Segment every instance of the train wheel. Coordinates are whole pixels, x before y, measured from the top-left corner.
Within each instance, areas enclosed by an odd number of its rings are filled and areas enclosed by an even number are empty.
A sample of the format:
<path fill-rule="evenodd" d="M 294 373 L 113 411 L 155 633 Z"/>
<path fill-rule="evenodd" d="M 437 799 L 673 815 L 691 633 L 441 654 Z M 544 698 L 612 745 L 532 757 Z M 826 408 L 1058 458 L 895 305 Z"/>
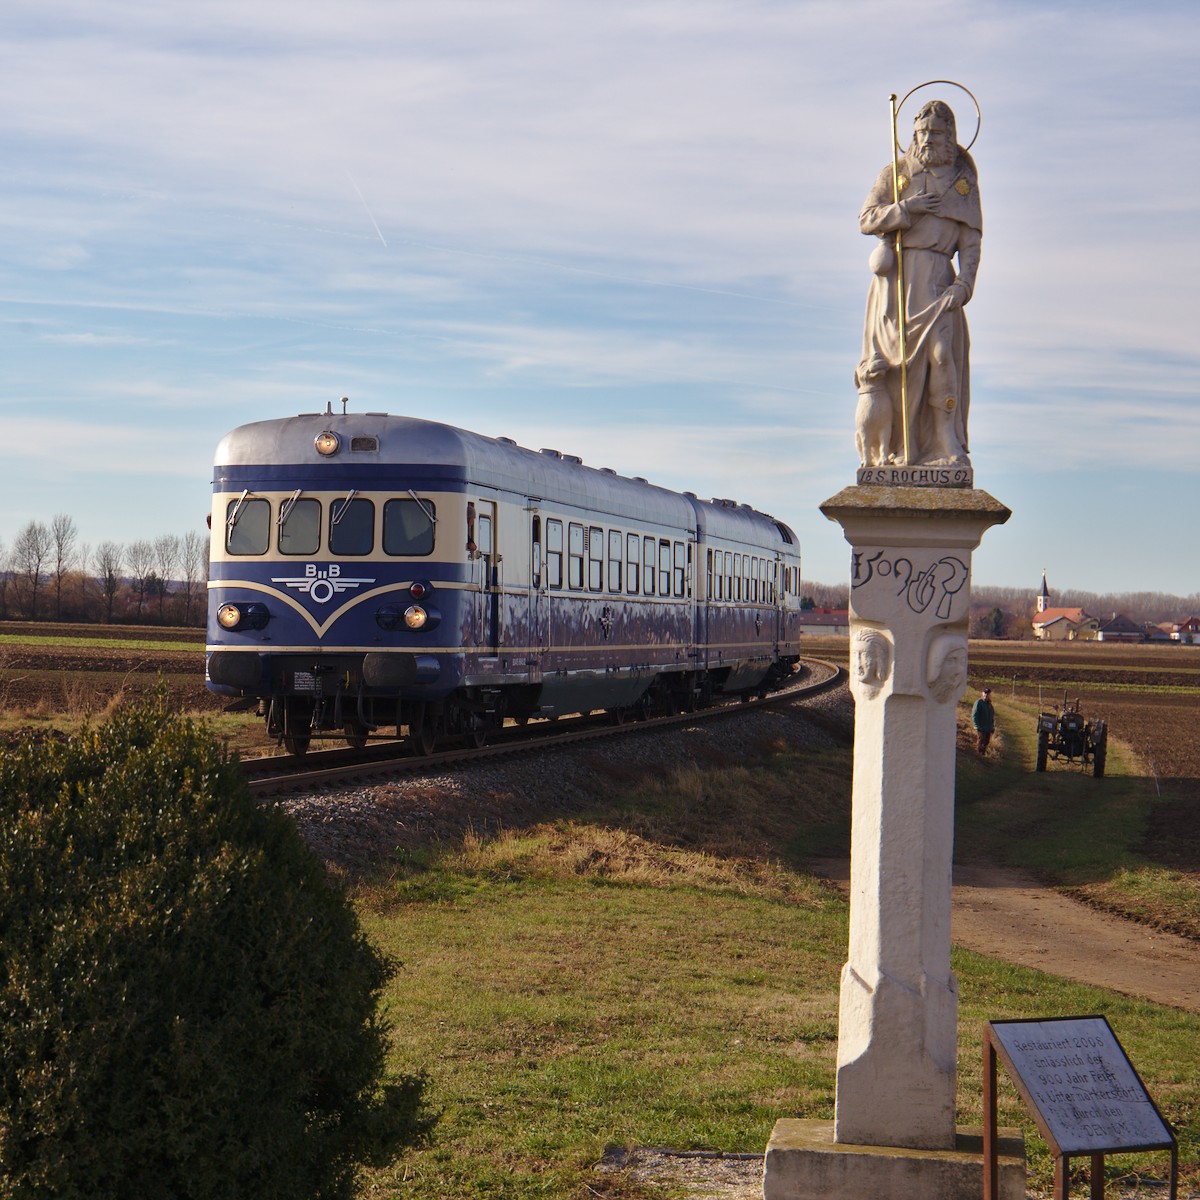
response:
<path fill-rule="evenodd" d="M 310 735 L 306 734 L 289 734 L 284 736 L 283 741 L 284 747 L 292 756 L 301 757 L 307 753 L 310 743 Z"/>
<path fill-rule="evenodd" d="M 366 727 L 355 721 L 347 721 L 344 726 L 346 741 L 351 748 L 358 750 L 365 748 L 368 740 L 368 731 Z"/>
<path fill-rule="evenodd" d="M 488 730 L 485 727 L 481 726 L 472 729 L 468 732 L 467 737 L 468 745 L 475 749 L 482 749 L 486 743 Z"/>
<path fill-rule="evenodd" d="M 417 756 L 426 757 L 434 752 L 437 739 L 437 735 L 432 717 L 423 703 L 418 707 L 415 717 L 409 721 L 409 740 Z"/>

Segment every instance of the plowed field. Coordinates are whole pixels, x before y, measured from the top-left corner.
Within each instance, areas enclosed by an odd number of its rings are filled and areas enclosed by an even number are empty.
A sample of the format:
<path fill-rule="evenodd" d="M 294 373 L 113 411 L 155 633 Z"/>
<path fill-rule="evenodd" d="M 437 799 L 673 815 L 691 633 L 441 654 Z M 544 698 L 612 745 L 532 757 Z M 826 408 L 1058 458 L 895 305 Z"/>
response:
<path fill-rule="evenodd" d="M 207 692 L 204 682 L 204 630 L 152 627 L 11 623 L 0 623 L 0 706 L 8 717 L 19 719 L 23 712 L 36 714 L 98 712 L 119 695 L 139 695 L 163 682 L 173 702 L 186 711 L 217 711 L 227 702 Z"/>
<path fill-rule="evenodd" d="M 1133 747 L 1163 792 L 1185 793 L 1200 800 L 1200 647 L 1180 645 L 1109 645 L 1098 643 L 1055 644 L 975 642 L 970 645 L 970 686 L 991 686 L 996 692 L 1053 708 L 1065 697 L 1080 701 L 1084 714 L 1106 718 L 1111 735 Z"/>

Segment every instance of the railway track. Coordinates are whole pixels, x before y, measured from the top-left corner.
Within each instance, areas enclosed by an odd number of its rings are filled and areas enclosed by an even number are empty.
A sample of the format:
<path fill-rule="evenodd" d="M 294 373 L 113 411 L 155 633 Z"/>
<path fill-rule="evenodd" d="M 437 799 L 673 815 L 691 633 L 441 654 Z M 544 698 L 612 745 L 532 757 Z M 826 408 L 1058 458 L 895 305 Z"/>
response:
<path fill-rule="evenodd" d="M 524 726 L 508 726 L 492 735 L 484 748 L 456 747 L 424 756 L 414 755 L 407 740 L 391 739 L 375 742 L 362 749 L 343 747 L 309 753 L 302 759 L 279 756 L 243 760 L 242 766 L 250 789 L 255 795 L 266 796 L 312 789 L 331 783 L 358 783 L 386 777 L 434 773 L 451 766 L 560 747 L 575 743 L 689 724 L 785 703 L 830 689 L 844 679 L 845 669 L 820 659 L 801 658 L 801 678 L 791 685 L 761 699 L 735 700 L 692 712 L 661 716 L 619 726 L 611 717 L 580 716 L 566 719 L 533 721 Z"/>

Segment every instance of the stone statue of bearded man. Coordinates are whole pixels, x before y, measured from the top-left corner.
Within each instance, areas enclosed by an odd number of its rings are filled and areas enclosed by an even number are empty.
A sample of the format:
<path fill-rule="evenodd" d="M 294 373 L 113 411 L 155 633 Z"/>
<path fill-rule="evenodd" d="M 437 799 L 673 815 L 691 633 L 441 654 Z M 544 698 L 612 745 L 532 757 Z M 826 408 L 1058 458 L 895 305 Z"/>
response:
<path fill-rule="evenodd" d="M 905 465 L 968 465 L 969 337 L 963 308 L 972 296 L 980 257 L 982 222 L 976 167 L 969 153 L 958 145 L 953 111 L 941 100 L 925 103 L 915 119 L 913 140 L 899 165 L 899 203 L 894 198 L 892 165 L 882 170 L 860 213 L 860 232 L 880 239 L 869 261 L 873 274 L 866 306 L 862 356 L 854 376 L 859 393 L 858 440 L 862 466 Z M 908 457 L 905 452 L 901 378 L 901 340 L 898 314 L 896 232 L 901 232 L 906 323 Z"/>

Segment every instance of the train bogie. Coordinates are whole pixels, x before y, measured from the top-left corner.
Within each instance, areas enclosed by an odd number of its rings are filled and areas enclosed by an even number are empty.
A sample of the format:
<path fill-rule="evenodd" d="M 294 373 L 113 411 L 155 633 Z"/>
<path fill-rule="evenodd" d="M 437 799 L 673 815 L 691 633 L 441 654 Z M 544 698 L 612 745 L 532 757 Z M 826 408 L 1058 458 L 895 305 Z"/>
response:
<path fill-rule="evenodd" d="M 799 556 L 791 530 L 761 513 L 723 501 L 706 502 L 583 465 L 579 460 L 413 418 L 329 413 L 244 425 L 220 443 L 214 475 L 208 661 L 208 686 L 241 704 L 259 704 L 270 734 L 298 753 L 315 737 L 343 736 L 355 745 L 378 732 L 407 734 L 421 751 L 450 735 L 478 743 L 504 721 L 605 708 L 624 716 L 693 707 L 722 692 L 752 695 L 779 684 L 797 659 Z"/>

